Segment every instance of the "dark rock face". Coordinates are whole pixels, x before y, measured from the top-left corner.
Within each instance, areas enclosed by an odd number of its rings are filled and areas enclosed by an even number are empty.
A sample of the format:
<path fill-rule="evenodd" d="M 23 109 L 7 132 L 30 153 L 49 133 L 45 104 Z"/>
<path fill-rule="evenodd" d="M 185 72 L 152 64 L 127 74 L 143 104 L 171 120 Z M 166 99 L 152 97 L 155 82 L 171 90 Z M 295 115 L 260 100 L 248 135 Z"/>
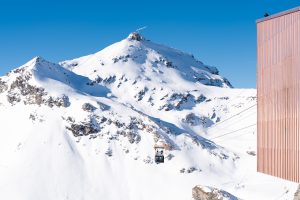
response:
<path fill-rule="evenodd" d="M 30 79 L 32 78 L 32 74 L 30 72 L 26 72 L 24 68 L 20 68 L 13 71 L 14 73 L 19 74 L 13 82 L 9 86 L 4 82 L 0 80 L 0 93 L 4 91 L 8 90 L 7 95 L 7 101 L 12 105 L 22 101 L 25 105 L 27 104 L 46 105 L 50 107 L 56 106 L 59 107 L 66 107 L 70 106 L 70 102 L 68 96 L 64 95 L 61 97 L 53 97 L 48 95 L 44 88 L 33 85 L 29 83 Z"/>
<path fill-rule="evenodd" d="M 105 104 L 101 102 L 97 102 L 97 103 L 102 111 L 105 111 L 110 109 L 110 106 Z"/>
<path fill-rule="evenodd" d="M 92 105 L 93 104 L 88 103 L 84 103 L 82 106 L 82 108 L 84 111 L 91 112 L 95 111 L 97 108 Z"/>
<path fill-rule="evenodd" d="M 197 172 L 195 171 L 201 172 L 202 170 L 195 167 L 191 167 L 187 168 L 188 169 L 184 168 L 180 169 L 180 173 L 190 173 Z"/>
<path fill-rule="evenodd" d="M 129 132 L 125 135 L 128 137 L 128 141 L 132 144 L 135 143 L 139 143 L 141 139 L 140 135 L 136 134 L 138 133 L 130 132 Z"/>
<path fill-rule="evenodd" d="M 121 56 L 113 58 L 112 59 L 113 62 L 116 63 L 120 61 L 125 62 L 127 62 L 130 57 L 130 55 L 124 55 L 126 56 Z"/>
<path fill-rule="evenodd" d="M 196 103 L 195 96 L 189 93 L 173 93 L 168 99 L 167 101 L 168 103 L 160 107 L 159 110 L 163 110 L 167 111 L 175 109 L 175 110 L 190 109 L 195 106 Z M 167 97 L 163 97 L 161 100 L 165 99 Z"/>
<path fill-rule="evenodd" d="M 107 78 L 103 79 L 103 83 L 106 84 L 111 84 L 115 82 L 116 80 L 116 76 L 110 76 Z"/>
<path fill-rule="evenodd" d="M 105 153 L 107 156 L 111 157 L 113 154 L 111 147 L 110 149 L 109 147 Z"/>
<path fill-rule="evenodd" d="M 138 130 L 142 130 L 146 129 L 146 125 L 144 123 L 141 119 L 138 119 L 134 117 L 132 117 L 129 124 L 125 126 L 126 132 L 125 137 L 127 137 L 129 142 L 132 144 L 133 143 L 139 143 L 141 141 L 141 137 L 138 132 L 140 131 Z"/>
<path fill-rule="evenodd" d="M 224 78 L 223 77 L 224 82 L 231 88 L 233 88 L 233 86 L 229 81 L 228 79 Z"/>
<path fill-rule="evenodd" d="M 28 94 L 33 94 L 37 91 L 39 90 L 39 89 L 27 83 L 29 82 L 27 82 L 31 77 L 31 75 L 26 76 L 28 77 L 24 76 L 26 77 L 20 76 L 18 76 L 15 81 L 14 80 L 10 87 L 10 90 L 19 89 L 19 90 L 23 96 L 30 95 Z"/>
<path fill-rule="evenodd" d="M 90 83 L 90 85 L 95 85 L 93 84 L 100 83 L 106 84 L 110 85 L 108 84 L 113 84 L 116 80 L 116 76 L 111 76 L 104 78 L 103 78 L 98 75 L 96 79 L 95 77 L 95 80 Z"/>
<path fill-rule="evenodd" d="M 211 86 L 223 87 L 223 84 L 227 85 L 228 87 L 233 88 L 233 87 L 229 81 L 225 78 L 221 79 L 217 79 L 209 78 L 209 76 L 205 73 L 194 73 L 194 79 L 199 82 L 206 85 Z"/>
<path fill-rule="evenodd" d="M 217 68 L 215 67 L 210 66 L 208 67 L 209 66 L 206 67 L 212 74 L 219 75 L 219 72 Z"/>
<path fill-rule="evenodd" d="M 202 94 L 196 99 L 196 103 L 201 103 L 203 102 L 208 98 L 206 97 Z"/>
<path fill-rule="evenodd" d="M 17 74 L 18 73 L 23 73 L 27 67 L 22 67 L 24 68 L 18 68 L 14 70 L 13 69 L 13 73 Z"/>
<path fill-rule="evenodd" d="M 146 93 L 148 90 L 147 86 L 146 88 L 145 86 L 141 91 L 137 92 L 139 93 L 135 95 L 135 99 L 136 97 L 138 101 L 141 101 L 144 97 Z"/>
<path fill-rule="evenodd" d="M 213 125 L 213 121 L 209 118 L 204 116 L 198 116 L 193 113 L 189 113 L 183 120 L 182 118 L 182 122 L 184 122 L 192 126 L 202 125 L 204 127 L 208 127 L 212 125 Z"/>
<path fill-rule="evenodd" d="M 45 99 L 44 104 L 52 108 L 53 106 L 62 107 L 69 107 L 70 105 L 69 97 L 65 95 L 64 95 L 61 97 L 53 98 L 51 95 L 46 101 Z"/>
<path fill-rule="evenodd" d="M 256 156 L 256 152 L 254 151 L 246 151 L 246 153 L 252 156 Z"/>
<path fill-rule="evenodd" d="M 97 133 L 101 130 L 91 122 L 82 122 L 79 124 L 71 124 L 71 127 L 65 127 L 72 132 L 75 137 L 82 136 L 84 136 Z"/>
<path fill-rule="evenodd" d="M 105 134 L 109 134 L 108 139 L 111 140 L 119 140 L 119 137 L 127 138 L 128 142 L 132 144 L 137 144 L 142 140 L 140 133 L 143 131 L 154 134 L 158 129 L 153 125 L 145 124 L 143 120 L 135 117 L 131 117 L 129 123 L 127 123 L 117 120 L 113 117 L 114 118 L 106 118 L 109 116 L 100 116 L 90 113 L 83 121 L 75 122 L 74 118 L 71 117 L 63 118 L 68 124 L 66 127 L 66 129 L 72 132 L 75 137 L 84 136 L 90 135 L 90 137 L 97 137 L 98 135 L 102 136 Z M 112 126 L 113 124 L 116 128 L 111 129 L 107 132 L 103 131 L 108 126 Z"/>
<path fill-rule="evenodd" d="M 31 78 L 33 74 L 28 73 L 24 73 L 16 78 L 12 83 L 8 91 L 7 98 L 8 102 L 12 104 L 13 105 L 16 103 L 21 101 L 21 96 L 25 97 L 24 100 L 24 104 L 34 104 L 41 105 L 43 102 L 43 97 L 47 95 L 47 94 L 42 87 L 37 87 L 29 84 L 28 82 Z"/>
<path fill-rule="evenodd" d="M 7 82 L 1 81 L 1 80 L 0 78 L 0 93 L 2 93 L 6 91 L 7 89 L 8 91 L 8 87 L 6 83 Z"/>
<path fill-rule="evenodd" d="M 9 93 L 7 96 L 7 101 L 11 104 L 13 105 L 21 101 L 20 95 L 15 93 Z"/>
<path fill-rule="evenodd" d="M 189 124 L 193 126 L 199 125 L 200 119 L 201 118 L 197 116 L 193 113 L 191 113 L 187 115 L 186 116 L 182 121 Z"/>

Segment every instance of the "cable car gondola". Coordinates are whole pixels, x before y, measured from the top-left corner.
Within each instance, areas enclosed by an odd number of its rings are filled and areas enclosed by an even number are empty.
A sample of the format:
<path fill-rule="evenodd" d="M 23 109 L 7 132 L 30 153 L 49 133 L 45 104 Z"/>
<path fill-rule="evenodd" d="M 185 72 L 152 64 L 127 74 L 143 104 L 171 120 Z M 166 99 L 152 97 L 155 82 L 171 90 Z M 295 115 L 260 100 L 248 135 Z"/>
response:
<path fill-rule="evenodd" d="M 165 146 L 162 144 L 157 144 L 154 146 L 155 152 L 155 161 L 157 164 L 162 163 L 164 163 L 164 154 Z"/>

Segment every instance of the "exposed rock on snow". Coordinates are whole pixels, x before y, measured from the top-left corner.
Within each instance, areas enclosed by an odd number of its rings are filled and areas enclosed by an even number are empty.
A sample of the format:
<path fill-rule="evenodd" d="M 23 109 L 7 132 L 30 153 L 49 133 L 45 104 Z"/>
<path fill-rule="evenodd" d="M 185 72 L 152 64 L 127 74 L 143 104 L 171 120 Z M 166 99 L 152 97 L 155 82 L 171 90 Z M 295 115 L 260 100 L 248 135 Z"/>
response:
<path fill-rule="evenodd" d="M 184 168 L 180 169 L 180 173 L 189 173 L 187 174 L 192 173 L 196 171 L 200 172 L 203 170 L 199 169 L 195 168 L 197 167 L 191 167 L 187 168 L 188 169 Z"/>
<path fill-rule="evenodd" d="M 256 152 L 254 151 L 247 151 L 247 155 L 248 154 L 252 156 L 256 156 Z"/>
<path fill-rule="evenodd" d="M 182 118 L 182 122 L 187 123 L 192 126 L 196 126 L 200 125 L 204 127 L 209 127 L 215 123 L 209 118 L 204 116 L 198 116 L 193 113 L 189 113 L 183 120 Z"/>
<path fill-rule="evenodd" d="M 55 97 L 57 98 L 51 97 L 53 96 L 47 97 L 49 98 L 45 100 L 45 105 L 48 105 L 49 107 L 53 107 L 54 105 L 58 107 L 65 107 L 65 108 L 70 106 L 71 102 L 70 104 L 69 97 L 63 94 L 62 97 Z"/>
<path fill-rule="evenodd" d="M 110 157 L 113 156 L 113 152 L 111 148 L 108 148 L 105 153 L 106 155 Z"/>
<path fill-rule="evenodd" d="M 109 110 L 110 108 L 111 107 L 101 102 L 97 102 L 97 104 L 98 104 L 100 109 L 103 111 Z"/>
<path fill-rule="evenodd" d="M 24 104 L 35 104 L 40 105 L 44 102 L 43 97 L 47 95 L 47 94 L 44 89 L 44 88 L 31 85 L 28 81 L 32 78 L 32 74 L 27 72 L 27 73 L 21 75 L 16 77 L 16 79 L 12 82 L 8 91 L 7 99 L 11 104 L 15 104 L 16 102 L 20 102 L 22 96 L 23 98 L 24 101 Z"/>
<path fill-rule="evenodd" d="M 197 97 L 196 101 L 197 103 L 201 103 L 205 101 L 207 98 L 202 94 L 198 97 Z"/>
<path fill-rule="evenodd" d="M 66 128 L 72 132 L 75 137 L 82 136 L 86 136 L 92 134 L 98 133 L 100 130 L 98 125 L 96 125 L 92 120 L 88 122 L 82 122 L 78 124 L 74 123 L 70 125 L 72 126 Z"/>
<path fill-rule="evenodd" d="M 206 186 L 202 186 L 198 185 L 199 186 L 195 186 L 192 190 L 192 193 L 194 200 L 239 200 L 238 198 L 227 192 L 216 188 Z"/>
<path fill-rule="evenodd" d="M 88 103 L 84 103 L 82 106 L 82 109 L 85 111 L 92 112 L 96 110 L 96 106 L 95 108 L 92 104 Z"/>
<path fill-rule="evenodd" d="M 131 33 L 130 33 L 128 37 L 129 39 L 134 40 L 141 41 L 143 38 L 139 33 L 135 32 Z"/>
<path fill-rule="evenodd" d="M 8 87 L 4 81 L 1 81 L 1 78 L 0 80 L 0 93 L 2 93 L 8 89 Z"/>
<path fill-rule="evenodd" d="M 294 195 L 294 199 L 292 200 L 300 200 L 300 185 L 299 185 L 297 190 Z"/>

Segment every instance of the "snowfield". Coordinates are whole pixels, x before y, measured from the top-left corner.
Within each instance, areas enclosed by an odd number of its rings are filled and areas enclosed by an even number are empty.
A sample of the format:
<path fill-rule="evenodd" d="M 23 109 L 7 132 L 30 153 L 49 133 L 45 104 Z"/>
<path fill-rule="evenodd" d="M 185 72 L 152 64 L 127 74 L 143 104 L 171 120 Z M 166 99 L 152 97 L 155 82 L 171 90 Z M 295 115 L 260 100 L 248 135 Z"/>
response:
<path fill-rule="evenodd" d="M 0 79 L 0 119 L 1 125 L 0 138 L 0 199 L 25 200 L 92 200 L 96 199 L 115 200 L 123 199 L 134 200 L 181 200 L 192 200 L 192 188 L 200 184 L 208 192 L 218 187 L 226 199 L 265 200 L 292 200 L 298 184 L 256 172 L 256 89 L 235 89 L 226 78 L 222 77 L 216 67 L 208 66 L 194 58 L 194 56 L 150 41 L 135 33 L 128 37 L 94 54 L 54 64 L 38 56 Z M 154 160 L 154 145 L 160 142 L 166 146 L 164 163 L 156 164 Z"/>

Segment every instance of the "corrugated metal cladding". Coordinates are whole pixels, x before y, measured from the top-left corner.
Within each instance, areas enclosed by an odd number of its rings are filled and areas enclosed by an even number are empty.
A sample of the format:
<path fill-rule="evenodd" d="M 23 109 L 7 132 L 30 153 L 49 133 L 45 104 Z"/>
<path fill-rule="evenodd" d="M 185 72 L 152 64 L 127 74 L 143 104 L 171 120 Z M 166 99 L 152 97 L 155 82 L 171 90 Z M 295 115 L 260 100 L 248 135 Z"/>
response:
<path fill-rule="evenodd" d="M 299 128 L 300 124 L 299 110 L 300 98 L 300 14 L 299 9 L 294 10 L 272 18 L 261 20 L 257 22 L 257 94 L 258 101 L 257 110 L 258 115 L 257 122 L 257 152 L 257 167 L 258 171 L 299 183 L 300 177 L 300 170 L 299 166 L 300 158 Z"/>

